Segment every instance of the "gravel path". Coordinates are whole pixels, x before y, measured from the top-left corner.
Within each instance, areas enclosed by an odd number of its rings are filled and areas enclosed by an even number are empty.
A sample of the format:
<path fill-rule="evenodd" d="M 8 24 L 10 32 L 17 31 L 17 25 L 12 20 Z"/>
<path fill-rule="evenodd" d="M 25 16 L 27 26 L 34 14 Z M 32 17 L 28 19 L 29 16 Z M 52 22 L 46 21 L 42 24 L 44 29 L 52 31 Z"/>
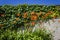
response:
<path fill-rule="evenodd" d="M 54 40 L 60 40 L 60 22 L 59 21 L 60 19 L 55 19 L 55 23 L 53 25 L 57 26 L 57 28 L 56 28 L 54 33 L 53 34 L 54 36 Z"/>

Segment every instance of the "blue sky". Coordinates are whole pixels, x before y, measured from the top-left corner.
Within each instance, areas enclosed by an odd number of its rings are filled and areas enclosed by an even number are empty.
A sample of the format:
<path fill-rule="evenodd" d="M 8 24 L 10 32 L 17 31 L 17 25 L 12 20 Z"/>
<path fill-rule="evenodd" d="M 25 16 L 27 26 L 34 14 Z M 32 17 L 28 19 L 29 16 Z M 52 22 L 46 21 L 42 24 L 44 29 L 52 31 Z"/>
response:
<path fill-rule="evenodd" d="M 0 5 L 3 5 L 8 4 L 13 5 L 24 4 L 39 4 L 42 5 L 40 4 L 51 5 L 60 5 L 60 0 L 0 0 Z"/>

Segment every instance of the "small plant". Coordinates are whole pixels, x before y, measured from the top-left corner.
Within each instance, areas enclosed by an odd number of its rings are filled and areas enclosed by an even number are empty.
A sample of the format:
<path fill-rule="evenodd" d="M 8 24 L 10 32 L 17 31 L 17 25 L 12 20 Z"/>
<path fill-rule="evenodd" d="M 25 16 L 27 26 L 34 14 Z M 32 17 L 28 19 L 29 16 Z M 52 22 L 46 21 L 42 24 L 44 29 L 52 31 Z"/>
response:
<path fill-rule="evenodd" d="M 44 30 L 41 29 L 38 29 L 34 31 L 35 32 L 25 30 L 23 31 L 20 30 L 19 32 L 12 30 L 14 31 L 12 31 L 8 29 L 4 30 L 5 31 L 1 30 L 0 33 L 0 40 L 52 40 L 52 34 L 51 33 L 47 33 L 46 30 L 42 29 Z"/>

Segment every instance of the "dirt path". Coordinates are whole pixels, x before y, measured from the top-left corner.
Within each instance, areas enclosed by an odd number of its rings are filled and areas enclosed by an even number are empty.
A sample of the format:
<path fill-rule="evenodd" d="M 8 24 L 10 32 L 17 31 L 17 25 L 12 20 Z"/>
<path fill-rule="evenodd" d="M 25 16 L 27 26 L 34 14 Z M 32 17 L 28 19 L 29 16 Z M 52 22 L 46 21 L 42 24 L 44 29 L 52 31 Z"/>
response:
<path fill-rule="evenodd" d="M 51 32 L 55 31 L 56 32 L 52 33 L 54 37 L 54 40 L 60 40 L 60 20 L 59 22 L 60 19 L 54 19 L 54 23 L 52 20 L 49 20 L 49 24 L 48 22 L 42 24 L 46 29 L 51 31 Z M 39 28 L 39 25 L 37 23 L 33 29 L 33 31 L 37 28 Z"/>
<path fill-rule="evenodd" d="M 53 34 L 54 35 L 54 40 L 60 40 L 60 22 L 59 21 L 60 19 L 55 19 L 55 22 L 51 26 L 56 27 L 56 29 L 54 31 L 55 31 Z M 53 29 L 54 29 L 54 28 Z"/>

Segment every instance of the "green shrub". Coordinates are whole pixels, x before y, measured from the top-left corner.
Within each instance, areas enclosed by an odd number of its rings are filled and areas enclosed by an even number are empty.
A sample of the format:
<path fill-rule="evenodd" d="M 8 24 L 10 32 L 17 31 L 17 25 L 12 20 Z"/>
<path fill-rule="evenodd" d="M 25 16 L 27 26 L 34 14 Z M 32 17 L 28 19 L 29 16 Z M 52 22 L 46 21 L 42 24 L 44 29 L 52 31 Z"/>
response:
<path fill-rule="evenodd" d="M 56 6 L 52 5 L 51 6 L 41 5 L 27 5 L 23 4 L 25 5 L 19 5 L 15 6 L 9 5 L 4 5 L 0 6 L 0 28 L 8 28 L 8 27 L 16 29 L 22 26 L 26 27 L 24 26 L 28 27 L 26 26 L 30 27 L 29 26 L 34 26 L 37 22 L 38 21 L 43 20 L 41 21 L 46 21 L 53 18 L 57 18 L 60 17 L 60 9 L 59 11 L 60 6 Z M 28 23 L 29 25 L 27 25 Z M 31 24 L 32 25 L 30 25 L 30 24 Z"/>
<path fill-rule="evenodd" d="M 19 32 L 12 30 L 14 31 L 12 31 L 8 29 L 7 29 L 3 31 L 1 29 L 0 34 L 0 40 L 52 40 L 52 34 L 51 33 L 47 33 L 45 29 L 42 30 L 42 29 L 35 30 L 34 32 L 25 30 L 23 31 L 20 30 Z"/>

